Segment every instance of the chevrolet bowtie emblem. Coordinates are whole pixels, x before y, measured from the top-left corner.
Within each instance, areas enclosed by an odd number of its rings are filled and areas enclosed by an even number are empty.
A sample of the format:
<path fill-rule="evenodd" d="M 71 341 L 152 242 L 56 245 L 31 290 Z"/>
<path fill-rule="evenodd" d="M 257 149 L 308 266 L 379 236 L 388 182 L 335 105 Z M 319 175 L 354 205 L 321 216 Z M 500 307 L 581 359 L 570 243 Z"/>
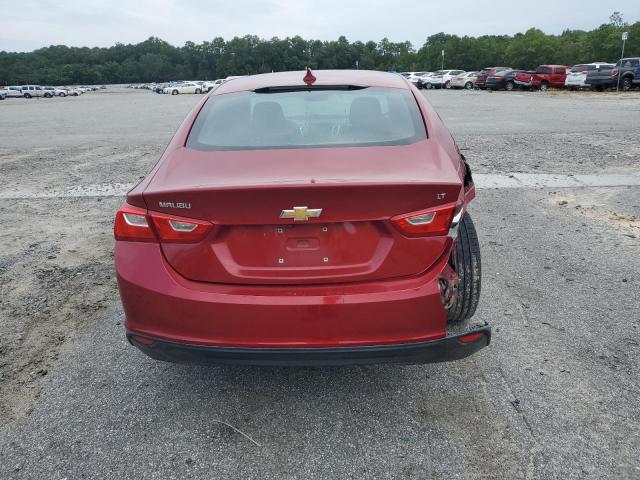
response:
<path fill-rule="evenodd" d="M 295 221 L 306 221 L 310 218 L 314 217 L 316 218 L 321 215 L 322 209 L 310 209 L 305 206 L 300 207 L 294 207 L 290 210 L 281 210 L 280 218 L 286 219 L 291 218 Z"/>

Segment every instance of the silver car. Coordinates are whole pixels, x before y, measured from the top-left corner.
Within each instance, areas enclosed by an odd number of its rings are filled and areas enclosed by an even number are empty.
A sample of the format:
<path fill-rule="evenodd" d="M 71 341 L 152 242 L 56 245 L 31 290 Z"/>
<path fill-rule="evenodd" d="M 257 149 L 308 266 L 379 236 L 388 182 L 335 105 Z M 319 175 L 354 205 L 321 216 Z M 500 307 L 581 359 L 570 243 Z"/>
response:
<path fill-rule="evenodd" d="M 566 75 L 565 83 L 565 87 L 571 90 L 576 90 L 590 87 L 585 82 L 588 72 L 599 70 L 602 68 L 613 68 L 616 66 L 612 63 L 606 62 L 595 62 L 588 64 L 582 64 L 574 65 Z"/>

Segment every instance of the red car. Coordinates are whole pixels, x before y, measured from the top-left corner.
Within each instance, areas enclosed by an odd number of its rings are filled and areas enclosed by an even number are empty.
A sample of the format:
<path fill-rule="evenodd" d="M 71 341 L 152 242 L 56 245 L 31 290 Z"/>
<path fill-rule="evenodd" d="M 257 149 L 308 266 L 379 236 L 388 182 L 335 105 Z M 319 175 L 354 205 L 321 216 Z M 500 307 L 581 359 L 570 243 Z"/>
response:
<path fill-rule="evenodd" d="M 464 329 L 476 308 L 480 291 L 480 254 L 475 230 L 467 207 L 476 194 L 469 167 L 439 117 L 418 90 L 397 74 L 367 71 L 307 71 L 249 76 L 226 82 L 203 99 L 187 117 L 152 172 L 129 192 L 115 219 L 115 264 L 129 342 L 154 359 L 183 362 L 277 365 L 329 365 L 391 362 L 420 363 L 461 359 L 490 344 L 490 327 Z M 448 326 L 460 333 L 447 335 Z"/>
<path fill-rule="evenodd" d="M 523 71 L 516 74 L 515 79 L 515 83 L 521 87 L 538 89 L 545 92 L 548 88 L 564 88 L 567 74 L 571 67 L 560 65 L 540 65 L 535 72 L 531 72 Z"/>

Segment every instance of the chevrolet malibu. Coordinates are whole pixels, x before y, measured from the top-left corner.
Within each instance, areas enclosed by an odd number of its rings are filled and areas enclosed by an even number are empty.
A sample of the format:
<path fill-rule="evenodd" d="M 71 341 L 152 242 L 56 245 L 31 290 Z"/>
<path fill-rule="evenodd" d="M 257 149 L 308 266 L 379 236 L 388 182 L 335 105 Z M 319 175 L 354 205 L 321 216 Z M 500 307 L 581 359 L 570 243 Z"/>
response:
<path fill-rule="evenodd" d="M 188 115 L 152 172 L 130 191 L 115 220 L 115 264 L 129 342 L 154 359 L 179 362 L 270 365 L 333 365 L 395 362 L 407 364 L 454 360 L 468 356 L 490 344 L 490 326 L 470 326 L 480 295 L 481 273 L 479 245 L 468 207 L 476 192 L 469 166 L 432 107 L 413 85 L 397 74 L 367 71 L 306 71 L 248 76 L 224 83 L 205 97 Z"/>

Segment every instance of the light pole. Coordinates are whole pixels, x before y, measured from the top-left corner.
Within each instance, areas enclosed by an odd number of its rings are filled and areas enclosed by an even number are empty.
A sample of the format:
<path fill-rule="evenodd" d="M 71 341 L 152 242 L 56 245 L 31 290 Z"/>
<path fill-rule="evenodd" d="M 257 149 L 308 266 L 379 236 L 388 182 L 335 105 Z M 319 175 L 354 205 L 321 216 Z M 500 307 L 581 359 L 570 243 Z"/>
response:
<path fill-rule="evenodd" d="M 443 48 L 441 51 L 442 60 L 441 65 L 441 70 L 444 70 L 444 63 L 445 51 Z"/>
<path fill-rule="evenodd" d="M 624 58 L 624 54 L 625 44 L 628 37 L 628 32 L 623 32 L 621 37 L 623 42 L 622 47 L 622 51 L 620 59 L 620 65 L 618 69 L 618 74 L 616 91 L 618 94 L 619 90 L 619 86 L 621 74 L 622 64 L 622 59 Z"/>

